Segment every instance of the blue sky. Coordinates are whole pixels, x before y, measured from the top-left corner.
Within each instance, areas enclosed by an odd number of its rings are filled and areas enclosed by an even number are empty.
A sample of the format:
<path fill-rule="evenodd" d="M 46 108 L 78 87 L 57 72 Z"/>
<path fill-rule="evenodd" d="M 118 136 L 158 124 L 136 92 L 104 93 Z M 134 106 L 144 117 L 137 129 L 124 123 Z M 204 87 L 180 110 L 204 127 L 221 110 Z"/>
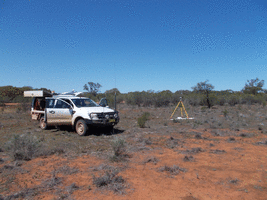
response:
<path fill-rule="evenodd" d="M 73 90 L 83 91 L 83 85 L 88 82 L 97 82 L 102 85 L 101 92 L 116 87 L 122 92 L 150 90 L 158 91 L 167 90 L 174 92 L 178 90 L 189 90 L 199 82 L 207 80 L 218 90 L 231 89 L 235 91 L 241 90 L 248 79 L 258 78 L 267 82 L 267 0 L 139 0 L 0 0 L 0 86 L 11 85 L 19 87 L 30 86 L 37 88 L 43 87 L 60 92 Z"/>

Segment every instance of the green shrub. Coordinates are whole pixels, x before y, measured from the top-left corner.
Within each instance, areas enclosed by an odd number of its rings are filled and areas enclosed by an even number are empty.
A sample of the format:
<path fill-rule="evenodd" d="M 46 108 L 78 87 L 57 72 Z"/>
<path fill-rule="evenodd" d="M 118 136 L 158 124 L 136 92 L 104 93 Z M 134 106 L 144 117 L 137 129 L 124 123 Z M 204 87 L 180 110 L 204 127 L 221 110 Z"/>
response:
<path fill-rule="evenodd" d="M 19 108 L 18 106 L 16 112 L 19 113 L 23 112 L 22 111 L 22 109 L 19 105 Z"/>
<path fill-rule="evenodd" d="M 228 113 L 229 112 L 225 109 L 223 112 L 224 117 L 227 117 Z"/>
<path fill-rule="evenodd" d="M 228 104 L 232 106 L 236 106 L 235 105 L 240 103 L 240 97 L 237 95 L 232 94 L 229 98 L 228 100 Z"/>
<path fill-rule="evenodd" d="M 217 103 L 221 106 L 222 106 L 226 103 L 226 99 L 223 95 L 219 97 L 218 98 L 218 102 Z"/>
<path fill-rule="evenodd" d="M 218 96 L 217 98 L 216 94 L 211 94 L 209 95 L 209 99 L 210 105 L 211 107 L 219 104 L 218 101 Z"/>
<path fill-rule="evenodd" d="M 201 112 L 205 112 L 207 109 L 208 108 L 204 106 L 202 107 L 201 108 Z"/>
<path fill-rule="evenodd" d="M 150 114 L 151 113 L 146 112 L 144 113 L 143 114 L 140 118 L 139 116 L 137 123 L 140 128 L 144 128 L 145 126 L 146 121 L 148 121 Z"/>
<path fill-rule="evenodd" d="M 199 97 L 195 95 L 192 95 L 188 97 L 189 104 L 193 106 L 198 106 L 199 105 L 201 100 L 200 99 Z"/>
<path fill-rule="evenodd" d="M 257 103 L 261 104 L 264 100 L 262 96 L 260 94 L 256 95 L 248 94 L 243 94 L 242 97 L 242 104 L 246 104 L 251 105 Z"/>
<path fill-rule="evenodd" d="M 115 153 L 111 156 L 110 160 L 114 162 L 124 161 L 127 156 L 128 156 L 126 152 L 126 144 L 125 140 L 121 139 L 117 139 L 113 141 L 112 144 L 113 153 Z"/>
<path fill-rule="evenodd" d="M 132 92 L 128 93 L 128 94 L 126 98 L 126 101 L 127 105 L 138 105 L 139 108 L 143 102 L 142 96 L 140 92 Z"/>
<path fill-rule="evenodd" d="M 172 94 L 171 91 L 165 90 L 167 91 L 163 91 L 155 93 L 154 92 L 153 99 L 153 105 L 156 107 L 163 107 L 168 106 L 171 102 L 172 98 Z"/>
<path fill-rule="evenodd" d="M 125 141 L 122 139 L 119 139 L 115 140 L 112 144 L 112 146 L 114 153 L 115 156 L 119 156 L 125 153 Z"/>

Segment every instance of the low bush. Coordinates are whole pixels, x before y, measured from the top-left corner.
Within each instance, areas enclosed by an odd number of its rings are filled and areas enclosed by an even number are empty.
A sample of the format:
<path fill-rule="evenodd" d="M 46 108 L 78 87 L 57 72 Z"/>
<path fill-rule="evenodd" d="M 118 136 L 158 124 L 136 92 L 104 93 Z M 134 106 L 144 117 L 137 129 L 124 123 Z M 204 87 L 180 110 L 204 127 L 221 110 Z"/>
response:
<path fill-rule="evenodd" d="M 171 148 L 169 149 L 173 149 L 179 145 L 183 144 L 183 142 L 178 139 L 171 137 L 170 138 L 166 140 L 166 147 Z"/>
<path fill-rule="evenodd" d="M 156 165 L 159 161 L 159 159 L 155 157 L 151 156 L 153 157 L 149 157 L 145 159 L 142 163 L 144 164 L 148 163 L 152 163 Z"/>
<path fill-rule="evenodd" d="M 122 139 L 117 139 L 119 140 L 115 140 L 112 145 L 112 146 L 114 153 L 115 156 L 119 156 L 124 154 L 126 150 L 125 145 L 125 141 Z"/>
<path fill-rule="evenodd" d="M 205 112 L 207 109 L 207 107 L 203 106 L 201 108 L 201 112 Z"/>
<path fill-rule="evenodd" d="M 62 183 L 63 178 L 61 177 L 56 176 L 56 173 L 57 172 L 53 171 L 52 176 L 51 178 L 44 181 L 43 182 L 42 184 L 45 186 L 43 187 L 50 190 L 52 189 L 56 186 Z"/>
<path fill-rule="evenodd" d="M 165 165 L 165 166 L 159 168 L 159 171 L 163 172 L 164 171 L 168 172 L 172 175 L 176 175 L 180 173 L 180 171 L 183 172 L 187 171 L 186 170 L 182 168 L 181 168 L 178 166 L 174 165 L 171 167 Z"/>
<path fill-rule="evenodd" d="M 145 124 L 149 119 L 150 113 L 147 112 L 143 113 L 143 114 L 140 118 L 139 116 L 137 123 L 140 128 L 145 128 Z"/>
<path fill-rule="evenodd" d="M 227 117 L 228 115 L 228 111 L 225 109 L 223 112 L 224 117 Z"/>
<path fill-rule="evenodd" d="M 22 102 L 22 104 L 21 102 L 17 108 L 16 112 L 18 113 L 30 111 L 30 104 L 26 102 Z"/>
<path fill-rule="evenodd" d="M 191 94 L 186 97 L 188 99 L 189 105 L 196 106 L 203 105 L 203 100 L 204 102 L 203 96 L 202 96 L 198 94 Z"/>
<path fill-rule="evenodd" d="M 227 101 L 226 102 L 226 97 L 222 95 L 219 97 L 218 98 L 218 102 L 217 103 L 221 106 L 223 106 Z"/>
<path fill-rule="evenodd" d="M 72 183 L 71 185 L 67 187 L 67 190 L 68 194 L 72 194 L 74 191 L 79 189 L 79 187 L 76 183 Z M 67 197 L 70 195 L 65 195 L 67 199 Z M 63 199 L 65 198 L 60 198 Z"/>
<path fill-rule="evenodd" d="M 115 153 L 111 156 L 110 160 L 114 162 L 125 161 L 125 160 L 128 156 L 127 152 L 126 151 L 126 142 L 122 139 L 117 139 L 113 141 L 112 144 L 113 153 Z"/>
<path fill-rule="evenodd" d="M 106 189 L 113 191 L 115 193 L 120 193 L 120 194 L 124 193 L 124 189 L 126 188 L 126 184 L 125 186 L 126 181 L 121 177 L 123 176 L 117 176 L 118 172 L 116 171 L 106 171 L 104 175 L 102 176 L 97 177 L 93 176 L 93 183 L 97 188 Z"/>
<path fill-rule="evenodd" d="M 194 161 L 194 157 L 192 156 L 186 156 L 182 159 L 186 162 L 190 162 Z"/>
<path fill-rule="evenodd" d="M 229 183 L 234 184 L 236 184 L 240 181 L 236 178 L 234 179 L 229 181 Z"/>
<path fill-rule="evenodd" d="M 61 167 L 56 170 L 56 173 L 62 173 L 64 175 L 71 175 L 76 173 L 80 171 L 79 170 L 78 168 L 73 168 L 66 165 L 65 165 Z"/>
<path fill-rule="evenodd" d="M 18 192 L 11 194 L 10 195 L 5 197 L 4 199 L 8 200 L 15 199 L 36 199 L 36 196 L 42 193 L 50 192 L 54 190 L 55 191 L 57 192 L 61 190 L 58 186 L 62 183 L 63 178 L 59 177 L 56 177 L 54 173 L 51 178 L 44 181 L 39 185 L 35 185 L 35 186 L 31 188 L 27 188 L 27 187 Z M 67 194 L 66 197 L 68 196 Z M 1 200 L 1 195 L 0 198 Z M 13 182 L 14 180 L 11 182 Z"/>
<path fill-rule="evenodd" d="M 217 96 L 215 95 L 217 94 L 211 94 L 209 95 L 209 99 L 210 105 L 211 107 L 219 104 L 219 101 Z"/>
<path fill-rule="evenodd" d="M 241 103 L 240 97 L 236 95 L 232 94 L 229 98 L 228 100 L 228 104 L 232 106 L 236 106 L 234 105 Z"/>
<path fill-rule="evenodd" d="M 6 147 L 11 156 L 14 160 L 30 160 L 35 156 L 39 154 L 39 151 L 38 151 L 41 145 L 39 141 L 31 135 L 29 134 L 27 134 L 25 135 L 18 136 L 20 135 L 14 135 L 11 140 L 7 143 L 7 147 Z"/>

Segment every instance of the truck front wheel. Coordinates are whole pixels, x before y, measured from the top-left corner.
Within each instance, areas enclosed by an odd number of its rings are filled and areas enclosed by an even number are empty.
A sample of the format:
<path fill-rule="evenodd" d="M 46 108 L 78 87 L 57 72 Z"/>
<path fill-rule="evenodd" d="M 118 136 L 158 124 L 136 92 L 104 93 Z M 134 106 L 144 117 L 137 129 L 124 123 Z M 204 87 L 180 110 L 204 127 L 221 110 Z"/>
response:
<path fill-rule="evenodd" d="M 84 120 L 83 119 L 79 119 L 81 120 L 78 120 L 75 127 L 76 129 L 77 134 L 81 136 L 82 136 L 86 135 L 88 128 L 88 127 Z"/>
<path fill-rule="evenodd" d="M 43 115 L 40 119 L 40 128 L 43 130 L 47 129 L 47 126 L 48 128 L 46 121 L 45 123 L 45 119 Z"/>

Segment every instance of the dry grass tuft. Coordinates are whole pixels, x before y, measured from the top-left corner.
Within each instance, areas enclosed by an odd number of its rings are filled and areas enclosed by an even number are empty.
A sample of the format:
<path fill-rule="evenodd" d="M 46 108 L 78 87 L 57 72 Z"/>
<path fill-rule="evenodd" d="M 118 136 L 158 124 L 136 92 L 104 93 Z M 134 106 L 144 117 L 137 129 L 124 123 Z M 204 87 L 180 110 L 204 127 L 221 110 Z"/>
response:
<path fill-rule="evenodd" d="M 165 171 L 166 172 L 167 172 L 171 175 L 176 175 L 180 173 L 181 172 L 186 172 L 186 169 L 181 168 L 178 166 L 174 165 L 171 167 L 165 165 L 165 166 L 159 168 L 158 170 L 161 172 Z"/>
<path fill-rule="evenodd" d="M 118 172 L 117 170 L 112 170 L 110 171 L 105 171 L 105 174 L 101 176 L 97 177 L 93 176 L 93 183 L 97 188 L 102 189 L 110 190 L 114 192 L 114 193 L 123 194 L 125 193 L 125 188 L 127 187 L 126 185 L 126 181 L 121 177 L 123 176 L 117 176 Z"/>

